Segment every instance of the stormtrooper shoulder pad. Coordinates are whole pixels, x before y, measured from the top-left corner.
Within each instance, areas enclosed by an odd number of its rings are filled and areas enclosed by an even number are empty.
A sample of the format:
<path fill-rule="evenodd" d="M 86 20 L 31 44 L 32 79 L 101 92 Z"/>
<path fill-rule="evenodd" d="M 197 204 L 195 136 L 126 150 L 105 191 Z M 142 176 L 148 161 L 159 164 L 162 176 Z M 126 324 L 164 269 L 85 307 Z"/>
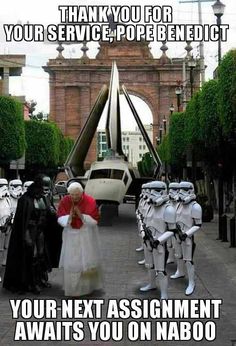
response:
<path fill-rule="evenodd" d="M 176 221 L 176 212 L 174 207 L 170 205 L 167 205 L 165 209 L 164 216 L 164 221 L 168 223 L 175 223 Z"/>
<path fill-rule="evenodd" d="M 202 217 L 202 209 L 200 205 L 196 202 L 194 204 L 193 202 L 192 208 L 191 215 L 192 213 L 192 218 L 197 219 L 201 219 Z"/>

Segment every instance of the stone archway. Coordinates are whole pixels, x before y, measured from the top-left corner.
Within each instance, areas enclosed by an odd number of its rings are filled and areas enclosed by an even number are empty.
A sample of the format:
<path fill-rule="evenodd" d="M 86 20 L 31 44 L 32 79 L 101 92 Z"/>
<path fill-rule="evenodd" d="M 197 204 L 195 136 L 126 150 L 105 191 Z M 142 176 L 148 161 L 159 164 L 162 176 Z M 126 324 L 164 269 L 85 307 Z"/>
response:
<path fill-rule="evenodd" d="M 175 58 L 171 60 L 165 54 L 166 49 L 162 47 L 163 55 L 158 59 L 153 58 L 148 43 L 144 41 L 138 42 L 130 42 L 123 40 L 122 42 L 102 43 L 101 42 L 99 52 L 94 60 L 87 57 L 85 48 L 83 57 L 79 59 L 65 59 L 60 52 L 56 59 L 50 59 L 44 70 L 49 73 L 50 79 L 50 118 L 57 123 L 65 135 L 75 138 L 77 137 L 87 118 L 98 94 L 103 84 L 109 85 L 110 76 L 112 61 L 115 60 L 119 71 L 120 85 L 125 84 L 126 88 L 128 92 L 141 98 L 149 105 L 153 115 L 153 138 L 157 137 L 160 123 L 164 116 L 168 117 L 170 113 L 169 108 L 172 103 L 176 106 L 176 100 L 175 89 L 178 83 L 182 83 L 182 66 L 183 60 L 179 58 Z M 88 163 L 95 160 L 96 156 L 96 144 L 93 140 L 86 160 Z M 195 79 L 195 84 L 199 86 L 199 71 L 198 75 Z"/>

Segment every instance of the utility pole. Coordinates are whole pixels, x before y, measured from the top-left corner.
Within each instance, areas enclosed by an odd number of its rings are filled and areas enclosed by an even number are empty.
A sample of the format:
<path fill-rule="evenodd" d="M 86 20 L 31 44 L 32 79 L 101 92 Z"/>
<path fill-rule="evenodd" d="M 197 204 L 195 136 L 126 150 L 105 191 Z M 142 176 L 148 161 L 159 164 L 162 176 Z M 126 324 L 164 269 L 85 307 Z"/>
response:
<path fill-rule="evenodd" d="M 201 82 L 201 86 L 205 81 L 205 70 L 204 53 L 204 45 L 202 40 L 199 45 L 200 59 L 200 70 Z M 201 3 L 204 2 L 212 2 L 215 0 L 180 0 L 179 3 L 198 3 L 198 10 L 199 24 L 202 25 L 202 18 Z"/>

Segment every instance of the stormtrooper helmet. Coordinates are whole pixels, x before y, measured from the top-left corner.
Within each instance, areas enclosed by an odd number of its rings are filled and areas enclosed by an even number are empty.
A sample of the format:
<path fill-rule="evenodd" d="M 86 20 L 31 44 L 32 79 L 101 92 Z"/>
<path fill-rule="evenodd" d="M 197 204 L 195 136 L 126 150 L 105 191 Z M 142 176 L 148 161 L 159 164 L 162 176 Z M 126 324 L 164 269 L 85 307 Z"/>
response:
<path fill-rule="evenodd" d="M 161 181 L 155 181 L 151 183 L 150 184 L 151 193 L 150 195 L 150 199 L 154 205 L 155 206 L 159 206 L 163 204 L 167 201 L 168 201 L 169 197 L 167 193 L 167 186 L 165 182 Z"/>
<path fill-rule="evenodd" d="M 145 185 L 147 184 L 142 184 L 141 188 L 141 192 L 139 196 L 140 199 L 144 197 L 145 189 Z"/>
<path fill-rule="evenodd" d="M 9 197 L 8 182 L 6 179 L 2 178 L 0 180 L 0 199 L 2 199 L 6 197 Z"/>
<path fill-rule="evenodd" d="M 180 184 L 177 182 L 173 182 L 169 184 L 169 198 L 174 201 L 178 201 L 179 197 L 178 195 L 180 187 Z"/>
<path fill-rule="evenodd" d="M 191 182 L 183 181 L 179 183 L 179 197 L 180 201 L 184 204 L 187 204 L 196 199 L 196 196 L 194 192 L 194 186 Z"/>
<path fill-rule="evenodd" d="M 150 193 L 150 187 L 148 186 L 152 183 L 147 183 L 143 185 L 144 187 L 144 194 L 143 198 L 144 200 L 148 200 Z"/>
<path fill-rule="evenodd" d="M 28 187 L 34 182 L 32 181 L 26 181 L 25 183 L 24 181 L 23 188 L 23 193 L 25 193 L 28 189 Z"/>
<path fill-rule="evenodd" d="M 19 179 L 14 179 L 9 182 L 9 190 L 10 194 L 13 198 L 17 199 L 21 197 L 23 193 L 22 186 L 22 181 Z"/>

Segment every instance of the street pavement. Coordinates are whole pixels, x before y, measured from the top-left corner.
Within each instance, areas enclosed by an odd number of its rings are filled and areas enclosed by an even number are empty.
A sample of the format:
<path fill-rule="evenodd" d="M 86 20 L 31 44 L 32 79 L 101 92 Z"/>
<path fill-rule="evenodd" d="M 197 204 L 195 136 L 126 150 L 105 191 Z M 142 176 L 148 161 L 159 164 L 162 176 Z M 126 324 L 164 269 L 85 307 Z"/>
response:
<path fill-rule="evenodd" d="M 202 228 L 196 236 L 195 264 L 196 268 L 196 288 L 192 296 L 186 297 L 184 293 L 187 283 L 186 279 L 169 280 L 169 299 L 219 299 L 223 300 L 220 310 L 220 318 L 204 319 L 197 318 L 193 320 L 188 319 L 184 320 L 192 323 L 197 320 L 203 322 L 212 321 L 216 323 L 217 332 L 216 339 L 212 341 L 201 340 L 201 345 L 227 346 L 236 345 L 232 340 L 236 340 L 236 248 L 230 248 L 228 243 L 217 240 L 217 219 L 209 223 L 204 223 Z M 142 253 L 137 253 L 134 249 L 140 245 L 140 241 L 137 235 L 137 228 L 133 204 L 122 204 L 119 209 L 119 216 L 113 220 L 113 226 L 105 227 L 100 227 L 100 236 L 103 261 L 104 277 L 104 289 L 82 298 L 88 300 L 104 299 L 104 306 L 102 310 L 102 318 L 93 321 L 106 321 L 106 308 L 110 299 L 130 299 L 151 300 L 160 298 L 160 293 L 158 289 L 145 293 L 140 293 L 139 288 L 147 282 L 147 269 L 137 263 L 142 257 Z M 137 320 L 141 327 L 141 321 L 151 322 L 151 340 L 147 341 L 143 340 L 130 341 L 127 336 L 128 324 L 132 319 L 116 319 L 116 321 L 123 321 L 123 337 L 121 341 L 101 341 L 99 337 L 96 341 L 91 341 L 87 318 L 83 320 L 85 337 L 83 341 L 77 341 L 73 340 L 67 341 L 14 341 L 16 322 L 24 320 L 20 317 L 13 320 L 9 299 L 23 299 L 28 298 L 32 300 L 37 299 L 55 299 L 60 307 L 64 298 L 62 287 L 62 270 L 54 269 L 50 275 L 51 289 L 46 289 L 38 296 L 31 294 L 24 296 L 16 296 L 2 289 L 0 291 L 0 345 L 9 346 L 15 343 L 19 345 L 73 345 L 78 344 L 83 346 L 92 345 L 102 345 L 106 346 L 115 345 L 121 346 L 132 345 L 153 345 L 160 346 L 164 345 L 189 346 L 199 345 L 199 341 L 190 340 L 186 341 L 155 341 L 156 329 L 156 321 L 165 321 L 172 322 L 176 320 L 154 319 L 148 318 Z M 175 273 L 176 264 L 168 264 L 167 269 L 168 274 Z M 46 321 L 62 321 L 59 308 L 57 318 Z M 38 321 L 33 317 L 26 321 Z M 65 321 L 75 321 L 79 319 L 72 318 Z M 1 269 L 3 275 L 5 270 Z M 140 328 L 139 333 L 144 329 Z"/>

